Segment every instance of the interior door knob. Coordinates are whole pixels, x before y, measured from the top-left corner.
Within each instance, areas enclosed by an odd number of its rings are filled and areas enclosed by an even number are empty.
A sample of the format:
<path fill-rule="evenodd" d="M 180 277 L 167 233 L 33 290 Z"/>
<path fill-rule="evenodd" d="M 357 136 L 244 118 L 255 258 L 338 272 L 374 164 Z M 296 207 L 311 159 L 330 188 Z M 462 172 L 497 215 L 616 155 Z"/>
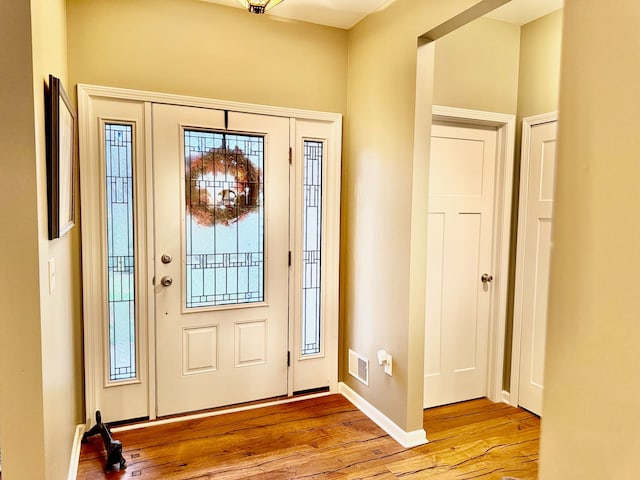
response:
<path fill-rule="evenodd" d="M 485 273 L 484 273 L 481 278 L 481 281 L 485 284 L 492 282 L 494 278 L 492 275 Z"/>
<path fill-rule="evenodd" d="M 173 282 L 172 277 L 168 276 L 163 276 L 161 279 L 161 284 L 166 287 L 171 286 Z"/>

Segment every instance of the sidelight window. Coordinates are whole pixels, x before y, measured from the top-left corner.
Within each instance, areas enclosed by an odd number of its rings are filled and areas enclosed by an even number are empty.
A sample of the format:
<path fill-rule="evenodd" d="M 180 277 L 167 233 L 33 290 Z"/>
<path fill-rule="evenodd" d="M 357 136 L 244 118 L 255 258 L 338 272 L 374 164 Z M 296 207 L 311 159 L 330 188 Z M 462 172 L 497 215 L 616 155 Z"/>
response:
<path fill-rule="evenodd" d="M 109 332 L 109 381 L 118 381 L 135 379 L 137 375 L 136 366 L 136 328 L 134 235 L 133 170 L 132 125 L 120 124 L 105 124 L 104 129 L 105 140 L 107 244 L 107 273 Z"/>
<path fill-rule="evenodd" d="M 303 225 L 303 251 L 302 260 L 303 264 L 302 293 L 302 355 L 312 355 L 321 353 L 321 263 L 322 229 L 322 171 L 324 151 L 324 143 L 320 141 L 305 140 L 304 144 Z"/>

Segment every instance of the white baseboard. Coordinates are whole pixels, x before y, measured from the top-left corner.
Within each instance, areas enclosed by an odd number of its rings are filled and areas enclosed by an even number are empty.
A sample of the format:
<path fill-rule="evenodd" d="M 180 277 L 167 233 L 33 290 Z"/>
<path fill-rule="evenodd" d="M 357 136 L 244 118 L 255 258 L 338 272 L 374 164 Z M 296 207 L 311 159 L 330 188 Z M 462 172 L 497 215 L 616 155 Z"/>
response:
<path fill-rule="evenodd" d="M 76 480 L 78 471 L 81 448 L 82 437 L 87 427 L 83 424 L 81 424 L 76 426 L 72 447 L 69 465 L 68 475 L 67 480 Z"/>
<path fill-rule="evenodd" d="M 346 384 L 341 381 L 338 386 L 338 391 L 368 417 L 381 428 L 390 436 L 405 448 L 410 448 L 428 443 L 425 430 L 423 429 L 408 432 L 404 430 L 357 393 Z"/>
<path fill-rule="evenodd" d="M 510 392 L 503 390 L 502 392 L 502 396 L 501 401 L 506 404 L 511 405 L 510 398 Z"/>

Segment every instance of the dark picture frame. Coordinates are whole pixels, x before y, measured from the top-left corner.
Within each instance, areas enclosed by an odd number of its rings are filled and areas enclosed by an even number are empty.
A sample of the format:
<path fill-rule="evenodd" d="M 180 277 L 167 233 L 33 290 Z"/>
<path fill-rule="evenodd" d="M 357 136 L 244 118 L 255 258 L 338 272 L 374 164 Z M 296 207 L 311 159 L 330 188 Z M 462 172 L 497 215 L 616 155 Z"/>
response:
<path fill-rule="evenodd" d="M 62 85 L 59 78 L 49 74 L 49 87 L 45 94 L 46 110 L 46 138 L 48 209 L 48 227 L 50 240 L 61 237 L 75 225 L 76 181 L 77 168 L 76 163 L 76 137 L 77 133 L 76 114 Z"/>

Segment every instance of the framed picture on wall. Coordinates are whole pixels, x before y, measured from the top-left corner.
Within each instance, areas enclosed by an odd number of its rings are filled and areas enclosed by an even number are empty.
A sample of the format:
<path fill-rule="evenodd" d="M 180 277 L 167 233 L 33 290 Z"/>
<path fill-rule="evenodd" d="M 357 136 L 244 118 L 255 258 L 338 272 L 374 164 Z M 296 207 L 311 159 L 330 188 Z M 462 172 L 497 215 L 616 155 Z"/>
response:
<path fill-rule="evenodd" d="M 45 95 L 46 103 L 46 112 L 47 174 L 49 239 L 55 239 L 61 237 L 75 225 L 75 213 L 76 191 L 75 187 L 76 169 L 76 114 L 59 79 L 53 75 L 49 75 L 49 88 Z"/>

